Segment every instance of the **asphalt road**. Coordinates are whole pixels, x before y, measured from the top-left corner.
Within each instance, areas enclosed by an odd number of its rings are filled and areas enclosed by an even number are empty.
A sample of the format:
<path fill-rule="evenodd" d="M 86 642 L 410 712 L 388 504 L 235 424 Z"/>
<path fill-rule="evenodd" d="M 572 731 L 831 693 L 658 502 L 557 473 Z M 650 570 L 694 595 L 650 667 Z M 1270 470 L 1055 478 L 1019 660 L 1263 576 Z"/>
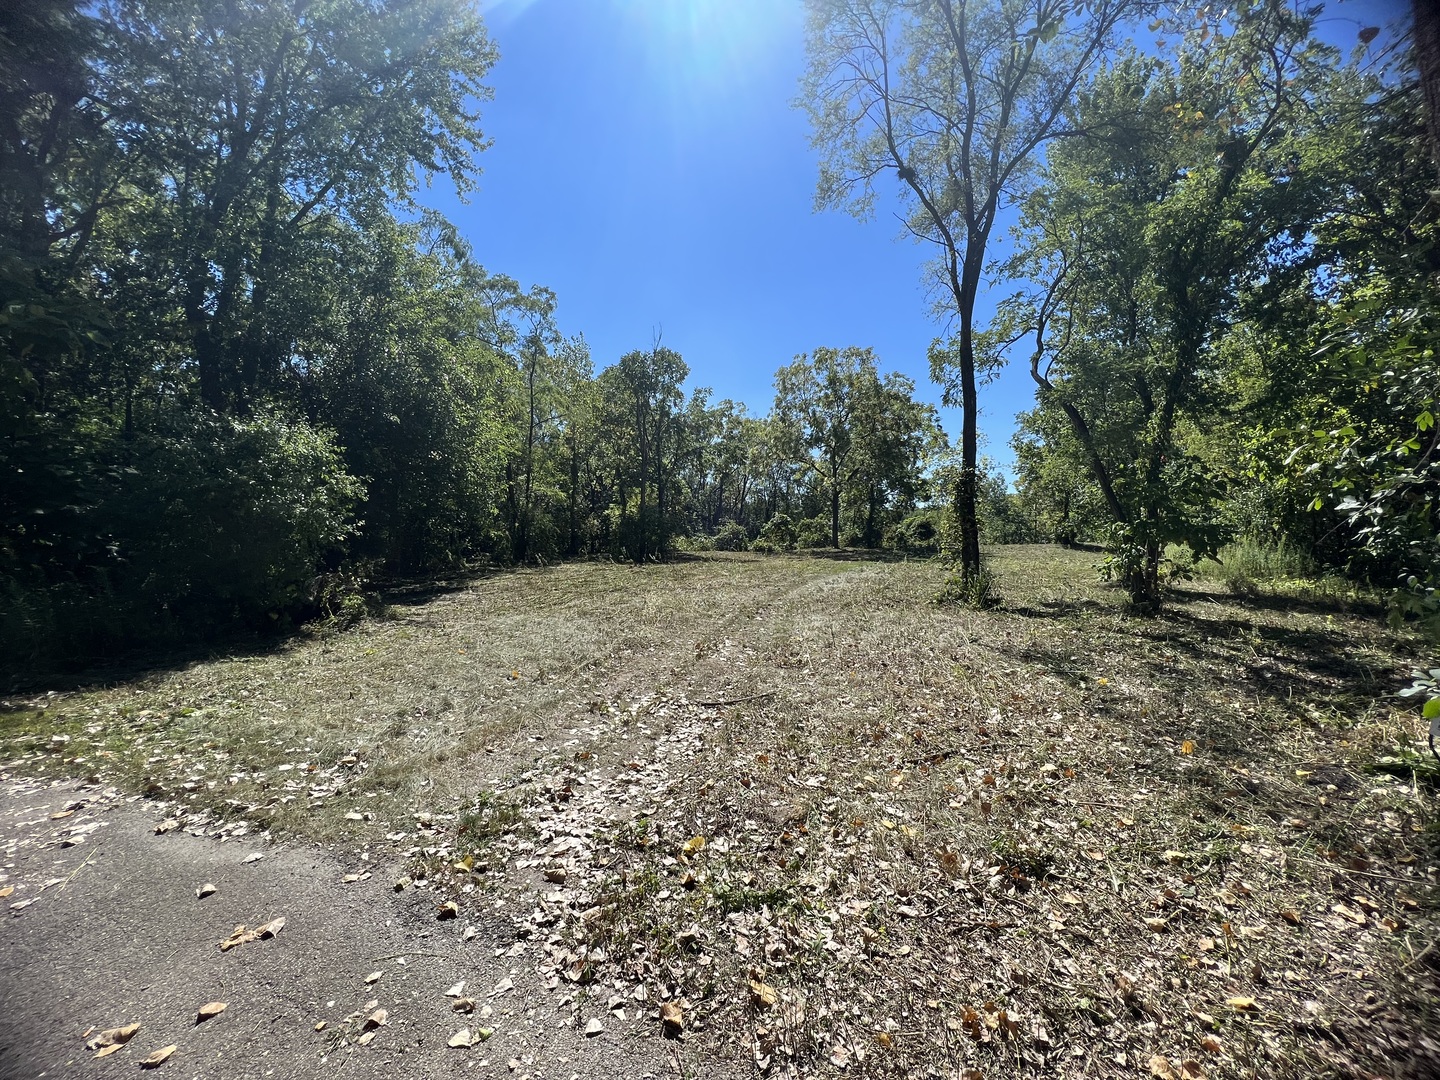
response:
<path fill-rule="evenodd" d="M 713 1066 L 687 1059 L 687 1048 L 658 1036 L 659 1022 L 633 1013 L 625 1024 L 604 1012 L 603 993 L 563 1008 L 536 986 L 535 964 L 514 937 L 512 921 L 490 901 L 475 901 L 456 919 L 437 921 L 435 894 L 392 889 L 396 869 L 374 866 L 370 879 L 344 883 L 341 878 L 369 866 L 313 847 L 155 832 L 157 818 L 144 801 L 109 789 L 66 782 L 48 786 L 0 775 L 0 892 L 11 889 L 0 901 L 0 1079 L 134 1075 L 145 1056 L 170 1045 L 177 1049 L 154 1073 L 198 1080 L 446 1076 L 568 1078 L 720 1075 Z M 221 951 L 218 946 L 240 923 L 252 927 L 279 917 L 286 919 L 279 935 Z M 137 1023 L 141 1028 L 121 1050 L 99 1059 L 86 1044 L 103 1030 Z M 463 979 L 476 1011 L 459 1015 L 445 991 Z M 452 1034 L 485 1027 L 494 1035 L 465 1049 L 446 1045 Z M 197 1024 L 197 1010 L 212 1000 L 228 1004 L 215 1018 Z M 387 1020 L 362 1044 L 366 1017 L 383 1008 Z M 606 1030 L 587 1037 L 584 1027 L 598 1017 Z M 216 886 L 213 895 L 196 897 L 205 882 Z"/>

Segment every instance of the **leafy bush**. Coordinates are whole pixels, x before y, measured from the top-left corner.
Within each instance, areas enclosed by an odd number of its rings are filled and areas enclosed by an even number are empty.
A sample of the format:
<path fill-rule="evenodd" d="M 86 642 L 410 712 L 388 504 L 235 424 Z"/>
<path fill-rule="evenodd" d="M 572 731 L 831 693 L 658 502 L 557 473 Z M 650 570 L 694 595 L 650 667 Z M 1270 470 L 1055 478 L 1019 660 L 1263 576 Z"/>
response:
<path fill-rule="evenodd" d="M 721 551 L 745 551 L 749 546 L 749 537 L 746 529 L 738 523 L 733 521 L 727 523 L 717 532 L 712 541 L 714 550 Z"/>
<path fill-rule="evenodd" d="M 944 512 L 936 508 L 911 513 L 886 531 L 885 546 L 891 549 L 917 555 L 934 555 L 939 553 L 942 539 Z"/>
<path fill-rule="evenodd" d="M 339 451 L 327 436 L 302 422 L 266 417 L 244 420 L 174 417 L 132 440 L 118 440 L 91 448 L 105 466 L 95 468 L 91 501 L 74 516 L 58 520 L 54 533 L 31 540 L 67 554 L 43 564 L 10 551 L 0 568 L 0 663 L 33 677 L 51 662 L 80 661 L 143 643 L 172 640 L 245 626 L 264 629 L 303 614 L 345 607 L 355 580 L 316 579 L 328 559 L 337 567 L 340 545 L 351 534 L 350 515 L 364 488 L 342 468 Z"/>
<path fill-rule="evenodd" d="M 831 546 L 831 538 L 830 522 L 828 518 L 819 516 L 800 520 L 795 526 L 796 538 L 796 546 L 803 548 L 821 548 Z"/>
<path fill-rule="evenodd" d="M 796 547 L 798 531 L 796 524 L 790 516 L 784 513 L 777 513 L 761 528 L 757 537 L 757 544 L 752 546 L 752 550 L 757 550 L 760 543 L 768 544 L 777 550 L 792 550 Z"/>
<path fill-rule="evenodd" d="M 1214 559 L 1204 560 L 1197 569 L 1205 575 L 1222 581 L 1231 592 L 1240 595 L 1254 594 L 1260 584 L 1308 578 L 1316 574 L 1315 564 L 1309 557 L 1282 538 L 1272 545 L 1255 540 L 1243 540 L 1223 546 Z"/>

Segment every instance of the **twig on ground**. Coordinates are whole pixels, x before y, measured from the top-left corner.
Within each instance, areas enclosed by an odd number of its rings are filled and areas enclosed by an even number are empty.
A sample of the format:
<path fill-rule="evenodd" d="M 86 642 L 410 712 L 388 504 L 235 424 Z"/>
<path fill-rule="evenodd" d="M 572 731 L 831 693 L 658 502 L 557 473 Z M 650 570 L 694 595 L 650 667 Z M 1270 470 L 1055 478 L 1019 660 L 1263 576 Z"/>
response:
<path fill-rule="evenodd" d="M 723 707 L 775 696 L 775 690 L 736 698 L 710 701 L 694 702 L 696 706 L 709 708 L 718 707 Z"/>

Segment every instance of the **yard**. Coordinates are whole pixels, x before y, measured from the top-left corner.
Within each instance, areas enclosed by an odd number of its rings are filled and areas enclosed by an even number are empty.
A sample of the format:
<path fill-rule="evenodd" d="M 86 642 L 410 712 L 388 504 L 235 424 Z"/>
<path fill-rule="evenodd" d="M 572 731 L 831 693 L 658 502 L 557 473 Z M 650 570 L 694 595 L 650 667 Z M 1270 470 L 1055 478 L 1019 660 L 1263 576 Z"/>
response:
<path fill-rule="evenodd" d="M 481 575 L 391 596 L 385 616 L 273 647 L 96 674 L 88 686 L 11 696 L 0 715 L 5 774 L 93 776 L 146 797 L 160 826 L 220 837 L 263 834 L 343 852 L 407 888 L 506 918 L 537 972 L 540 1004 L 560 1018 L 599 1004 L 641 1038 L 671 1037 L 737 1075 L 1426 1077 L 1440 1073 L 1436 776 L 1417 715 L 1396 697 L 1420 648 L 1363 601 L 1322 583 L 1293 582 L 1237 598 L 1213 581 L 1182 582 L 1158 618 L 1127 616 L 1120 592 L 1097 581 L 1092 553 L 1016 546 L 990 552 L 1001 602 L 987 611 L 934 602 L 947 574 L 934 562 L 874 561 L 855 554 L 693 556 L 645 568 L 589 563 Z"/>

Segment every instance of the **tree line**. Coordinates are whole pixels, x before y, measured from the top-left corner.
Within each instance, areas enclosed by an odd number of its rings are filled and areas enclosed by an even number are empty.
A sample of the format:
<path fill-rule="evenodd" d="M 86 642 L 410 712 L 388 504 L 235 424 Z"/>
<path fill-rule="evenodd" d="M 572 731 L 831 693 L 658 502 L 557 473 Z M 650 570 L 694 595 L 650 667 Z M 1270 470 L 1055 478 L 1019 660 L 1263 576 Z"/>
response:
<path fill-rule="evenodd" d="M 554 293 L 486 269 L 451 224 L 415 203 L 416 186 L 436 177 L 472 189 L 494 46 L 468 0 L 40 0 L 0 12 L 0 648 L 16 668 L 357 607 L 364 578 L 599 555 L 645 562 L 683 546 L 884 545 L 953 557 L 963 584 L 982 580 L 981 540 L 1097 540 L 1138 607 L 1154 608 L 1170 565 L 1237 540 L 1283 544 L 1392 589 L 1398 608 L 1436 624 L 1437 532 L 1436 201 L 1440 34 L 1430 5 L 1418 4 L 1411 35 L 1389 45 L 1363 26 L 1349 55 L 1315 37 L 1316 9 L 1277 0 L 1174 7 L 1138 0 L 810 0 L 804 104 L 820 155 L 819 202 L 867 214 L 897 189 L 907 230 L 937 252 L 938 307 L 952 330 L 931 347 L 931 373 L 963 420 L 954 450 L 913 385 L 861 348 L 817 348 L 777 371 L 775 404 L 765 416 L 692 388 L 683 355 L 659 340 L 597 367 L 583 336 L 560 332 Z M 979 401 L 985 380 L 1007 361 L 1027 365 L 1038 395 L 1017 436 L 1015 490 L 980 456 Z M 987 287 L 1008 296 L 988 326 L 975 313 Z M 1019 224 L 1003 259 L 992 243 L 1011 219 Z"/>
<path fill-rule="evenodd" d="M 485 269 L 453 226 L 413 202 L 417 184 L 436 176 L 469 191 L 485 141 L 475 112 L 496 53 L 472 5 L 461 0 L 41 0 L 0 13 L 0 501 L 0 653 L 16 671 L 240 627 L 271 627 L 319 612 L 357 612 L 364 578 L 599 555 L 645 562 L 686 543 L 769 547 L 880 542 L 927 497 L 927 461 L 945 444 L 934 411 L 865 349 L 817 349 L 780 370 L 774 410 L 761 417 L 688 385 L 682 354 L 657 341 L 597 370 L 584 338 L 560 333 L 554 294 Z"/>
<path fill-rule="evenodd" d="M 1440 641 L 1440 425 L 1436 425 L 1440 202 L 1440 12 L 1417 0 L 1408 24 L 1390 35 L 1356 22 L 1344 50 L 1316 36 L 1322 6 L 1291 0 L 1166 5 L 1139 0 L 811 0 L 806 93 L 821 162 L 818 201 L 866 215 L 896 190 L 908 231 L 936 251 L 935 275 L 953 331 L 931 349 L 932 374 L 963 413 L 962 453 L 949 489 L 962 582 L 983 580 L 978 535 L 987 507 L 1011 536 L 1104 543 L 1108 569 L 1142 611 L 1160 604 L 1166 575 L 1233 542 L 1282 548 L 1388 589 L 1399 617 L 1415 616 Z M 1026 364 L 1036 389 L 1036 406 L 1020 419 L 1015 493 L 987 492 L 976 441 L 980 387 L 1005 362 Z M 987 280 L 1007 297 L 988 326 L 976 322 L 976 302 Z M 1019 222 L 1002 257 L 993 242 L 1006 215 Z"/>

